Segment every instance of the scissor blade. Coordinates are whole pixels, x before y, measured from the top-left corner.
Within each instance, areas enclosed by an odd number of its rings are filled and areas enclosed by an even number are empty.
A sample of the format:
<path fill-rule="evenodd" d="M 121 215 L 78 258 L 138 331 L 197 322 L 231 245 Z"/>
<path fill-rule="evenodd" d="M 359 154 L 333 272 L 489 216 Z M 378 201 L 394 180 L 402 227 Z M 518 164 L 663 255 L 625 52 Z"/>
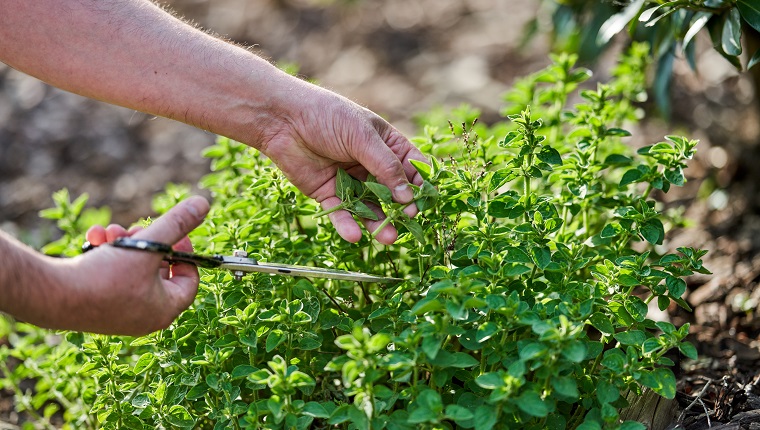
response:
<path fill-rule="evenodd" d="M 226 257 L 224 263 L 219 267 L 221 268 L 233 271 L 252 272 L 258 272 L 289 276 L 298 276 L 314 278 L 321 278 L 367 282 L 389 283 L 402 281 L 402 279 L 389 277 L 384 277 L 361 273 L 341 270 L 306 266 L 272 263 L 263 263 L 244 258 Z"/>

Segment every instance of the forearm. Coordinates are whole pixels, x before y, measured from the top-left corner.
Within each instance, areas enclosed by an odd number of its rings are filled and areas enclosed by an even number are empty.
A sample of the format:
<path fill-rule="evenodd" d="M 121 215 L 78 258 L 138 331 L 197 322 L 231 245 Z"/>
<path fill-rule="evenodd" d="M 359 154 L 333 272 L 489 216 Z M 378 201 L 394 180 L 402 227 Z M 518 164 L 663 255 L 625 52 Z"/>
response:
<path fill-rule="evenodd" d="M 54 275 L 55 265 L 50 258 L 37 253 L 0 230 L 0 296 L 0 311 L 8 313 L 22 320 L 31 322 L 43 326 L 49 326 L 50 318 L 57 308 L 65 305 L 57 294 L 60 280 Z"/>
<path fill-rule="evenodd" d="M 262 136 L 251 135 L 255 125 L 265 125 L 272 121 L 272 104 L 277 102 L 296 80 L 279 71 L 269 63 L 244 49 L 212 37 L 173 17 L 147 0 L 0 0 L 0 60 L 16 68 L 51 84 L 75 93 L 152 114 L 170 118 L 256 145 Z"/>

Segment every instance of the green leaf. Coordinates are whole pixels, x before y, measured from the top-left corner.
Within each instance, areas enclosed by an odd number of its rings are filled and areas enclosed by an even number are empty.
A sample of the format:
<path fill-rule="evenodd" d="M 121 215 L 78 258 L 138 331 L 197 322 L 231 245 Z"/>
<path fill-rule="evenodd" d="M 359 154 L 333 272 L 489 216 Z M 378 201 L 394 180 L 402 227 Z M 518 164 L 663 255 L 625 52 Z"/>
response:
<path fill-rule="evenodd" d="M 562 165 L 562 160 L 560 154 L 557 150 L 549 146 L 544 146 L 541 150 L 537 155 L 538 159 L 546 163 L 553 165 Z"/>
<path fill-rule="evenodd" d="M 476 378 L 475 381 L 476 384 L 481 387 L 488 390 L 493 390 L 500 387 L 504 386 L 504 381 L 502 377 L 498 373 L 494 372 L 490 372 L 481 375 Z"/>
<path fill-rule="evenodd" d="M 594 313 L 589 319 L 592 326 L 598 330 L 603 334 L 607 336 L 612 335 L 615 331 L 614 327 L 611 322 L 609 318 L 605 315 L 601 313 Z"/>
<path fill-rule="evenodd" d="M 424 232 L 422 227 L 416 220 L 410 219 L 403 220 L 399 219 L 398 221 L 414 236 L 417 241 L 423 244 L 426 242 Z"/>
<path fill-rule="evenodd" d="M 602 403 L 611 403 L 617 400 L 620 396 L 620 392 L 618 388 L 608 381 L 600 380 L 597 385 L 596 394 L 598 400 Z"/>
<path fill-rule="evenodd" d="M 579 340 L 574 340 L 566 344 L 562 350 L 562 356 L 568 360 L 575 363 L 579 363 L 583 361 L 586 356 L 587 350 L 586 346 L 584 342 Z"/>
<path fill-rule="evenodd" d="M 666 285 L 671 296 L 678 298 L 682 296 L 685 293 L 687 286 L 686 282 L 681 278 L 676 277 L 672 276 L 666 276 Z"/>
<path fill-rule="evenodd" d="M 520 347 L 518 352 L 520 359 L 524 361 L 531 360 L 537 358 L 541 356 L 547 351 L 547 347 L 543 344 L 539 342 L 532 342 L 527 344 Z"/>
<path fill-rule="evenodd" d="M 188 392 L 185 397 L 190 400 L 196 400 L 202 398 L 208 391 L 209 386 L 205 383 L 200 383 L 200 384 L 193 386 Z"/>
<path fill-rule="evenodd" d="M 707 23 L 713 15 L 712 13 L 708 12 L 698 12 L 695 16 L 693 23 L 685 35 L 683 41 L 683 45 L 684 47 L 688 46 L 691 41 Z"/>
<path fill-rule="evenodd" d="M 598 422 L 589 420 L 589 418 L 588 418 L 575 429 L 577 430 L 602 430 L 601 426 Z"/>
<path fill-rule="evenodd" d="M 684 186 L 685 180 L 683 169 L 680 167 L 676 167 L 671 169 L 667 169 L 664 171 L 664 175 L 667 180 L 674 185 L 679 186 Z"/>
<path fill-rule="evenodd" d="M 378 215 L 373 211 L 362 201 L 357 200 L 353 202 L 353 203 L 350 209 L 351 212 L 362 218 L 369 219 L 375 221 L 379 220 Z"/>
<path fill-rule="evenodd" d="M 695 346 L 689 342 L 685 341 L 678 346 L 680 352 L 685 356 L 693 360 L 698 360 L 698 354 L 697 350 Z"/>
<path fill-rule="evenodd" d="M 384 185 L 374 182 L 365 182 L 364 184 L 371 192 L 377 196 L 380 201 L 386 203 L 390 203 L 393 201 L 392 194 L 390 189 Z"/>
<path fill-rule="evenodd" d="M 503 147 L 507 147 L 512 146 L 512 142 L 518 139 L 522 139 L 524 137 L 521 132 L 515 131 L 510 131 L 500 143 L 499 141 L 499 146 Z"/>
<path fill-rule="evenodd" d="M 435 359 L 442 346 L 443 339 L 438 336 L 434 335 L 429 335 L 424 337 L 421 344 L 421 348 L 424 353 L 431 359 Z"/>
<path fill-rule="evenodd" d="M 506 169 L 501 169 L 495 172 L 491 177 L 488 188 L 489 193 L 496 191 L 508 182 L 513 180 L 519 176 L 519 175 L 516 169 L 504 168 Z"/>
<path fill-rule="evenodd" d="M 467 409 L 461 406 L 454 404 L 450 404 L 445 407 L 444 413 L 446 417 L 455 421 L 463 421 L 472 419 L 475 415 Z"/>
<path fill-rule="evenodd" d="M 439 198 L 439 192 L 430 182 L 424 181 L 418 192 L 415 196 L 415 203 L 417 207 L 420 211 L 425 211 L 434 207 Z"/>
<path fill-rule="evenodd" d="M 513 247 L 507 248 L 507 255 L 503 257 L 503 262 L 508 263 L 532 263 L 533 261 L 529 255 L 521 248 Z"/>
<path fill-rule="evenodd" d="M 429 409 L 434 412 L 437 413 L 443 410 L 443 407 L 441 395 L 437 391 L 430 389 L 425 389 L 419 393 L 416 399 L 416 403 L 420 406 Z"/>
<path fill-rule="evenodd" d="M 627 165 L 631 163 L 632 159 L 629 157 L 619 154 L 611 154 L 605 158 L 604 164 L 611 165 Z"/>
<path fill-rule="evenodd" d="M 484 342 L 489 339 L 495 334 L 499 331 L 499 325 L 493 322 L 486 322 L 477 327 L 476 340 L 479 342 Z"/>
<path fill-rule="evenodd" d="M 646 338 L 645 333 L 639 330 L 631 330 L 623 332 L 617 333 L 614 335 L 615 339 L 619 341 L 622 345 L 631 345 L 638 346 L 642 345 Z"/>
<path fill-rule="evenodd" d="M 297 349 L 304 350 L 313 350 L 318 348 L 322 346 L 322 342 L 317 339 L 310 337 L 305 337 L 300 339 L 297 346 Z"/>
<path fill-rule="evenodd" d="M 348 200 L 354 196 L 353 187 L 353 179 L 346 171 L 342 169 L 338 169 L 336 176 L 336 196 L 344 202 Z"/>
<path fill-rule="evenodd" d="M 551 379 L 551 383 L 556 392 L 561 395 L 575 400 L 579 398 L 580 394 L 578 388 L 577 383 L 574 378 L 566 377 L 556 377 Z"/>
<path fill-rule="evenodd" d="M 429 358 L 430 363 L 436 366 L 444 367 L 467 368 L 478 365 L 480 362 L 469 354 L 462 352 L 451 353 L 445 350 L 440 350 L 435 358 L 436 359 Z"/>
<path fill-rule="evenodd" d="M 644 0 L 635 0 L 630 3 L 619 13 L 613 15 L 602 24 L 599 29 L 596 40 L 597 44 L 602 46 L 607 44 L 612 38 L 616 34 L 623 30 L 630 21 L 636 17 L 644 2 Z"/>
<path fill-rule="evenodd" d="M 625 308 L 634 320 L 638 322 L 643 322 L 646 318 L 648 312 L 648 308 L 646 303 L 640 298 L 635 296 L 630 296 L 624 303 Z"/>
<path fill-rule="evenodd" d="M 536 246 L 531 249 L 531 256 L 535 264 L 542 270 L 546 268 L 551 262 L 551 252 L 549 248 L 544 246 Z"/>
<path fill-rule="evenodd" d="M 410 163 L 414 166 L 424 180 L 429 180 L 432 175 L 432 166 L 425 162 L 419 160 L 413 159 L 409 159 Z"/>
<path fill-rule="evenodd" d="M 672 5 L 673 2 L 665 2 L 667 3 L 660 4 L 656 6 L 651 7 L 645 10 L 639 15 L 638 20 L 645 23 L 651 20 L 657 10 Z"/>
<path fill-rule="evenodd" d="M 433 411 L 428 408 L 424 407 L 417 407 L 411 411 L 407 420 L 408 424 L 419 424 L 434 421 L 438 418 L 437 414 Z"/>
<path fill-rule="evenodd" d="M 626 364 L 626 358 L 624 354 L 620 349 L 615 348 L 605 352 L 601 364 L 614 372 L 619 373 L 624 372 Z"/>
<path fill-rule="evenodd" d="M 546 402 L 541 398 L 539 394 L 533 391 L 527 391 L 519 396 L 517 404 L 522 411 L 534 417 L 544 417 L 548 414 L 549 410 Z"/>
<path fill-rule="evenodd" d="M 320 418 L 325 419 L 330 418 L 331 415 L 323 405 L 314 401 L 312 401 L 305 404 L 302 410 L 302 414 L 316 418 Z"/>
<path fill-rule="evenodd" d="M 741 16 L 739 10 L 735 8 L 732 8 L 726 13 L 721 35 L 721 47 L 726 54 L 732 56 L 737 56 L 742 53 L 741 36 Z"/>
<path fill-rule="evenodd" d="M 150 399 L 147 393 L 140 393 L 133 398 L 131 403 L 135 408 L 142 409 L 150 405 Z"/>
<path fill-rule="evenodd" d="M 443 309 L 444 305 L 437 297 L 431 297 L 429 296 L 422 299 L 415 304 L 411 310 L 412 315 L 421 315 L 438 310 Z"/>
<path fill-rule="evenodd" d="M 498 413 L 495 406 L 491 405 L 481 405 L 476 408 L 473 419 L 474 425 L 475 430 L 489 430 L 493 428 L 496 424 L 498 420 Z"/>
<path fill-rule="evenodd" d="M 654 82 L 652 86 L 655 97 L 655 100 L 660 111 L 667 115 L 671 112 L 670 93 L 670 88 L 673 75 L 673 66 L 675 59 L 674 49 L 670 49 L 659 57 L 656 69 Z"/>
<path fill-rule="evenodd" d="M 387 345 L 391 342 L 391 336 L 385 333 L 379 333 L 372 336 L 366 344 L 367 351 L 370 353 L 377 353 L 381 351 L 386 349 Z"/>
<path fill-rule="evenodd" d="M 628 131 L 624 129 L 618 128 L 611 128 L 606 130 L 606 134 L 609 136 L 626 137 L 632 136 L 632 134 Z"/>
<path fill-rule="evenodd" d="M 182 429 L 191 429 L 195 426 L 195 421 L 185 407 L 178 405 L 173 405 L 169 410 L 167 417 L 167 421 L 172 425 L 178 427 Z"/>
<path fill-rule="evenodd" d="M 753 28 L 760 33 L 760 4 L 755 0 L 737 0 L 736 5 L 740 13 L 742 18 Z"/>
<path fill-rule="evenodd" d="M 639 181 L 643 175 L 640 170 L 634 168 L 629 170 L 625 172 L 619 183 L 620 187 Z"/>
<path fill-rule="evenodd" d="M 467 368 L 475 366 L 479 364 L 479 361 L 470 355 L 466 353 L 462 352 L 457 352 L 452 355 L 452 359 L 450 363 L 450 367 L 463 368 Z"/>
<path fill-rule="evenodd" d="M 253 366 L 249 365 L 237 365 L 233 370 L 231 374 L 231 379 L 247 378 L 251 374 L 259 370 L 259 369 Z"/>
<path fill-rule="evenodd" d="M 749 61 L 747 65 L 747 70 L 751 69 L 752 68 L 759 63 L 760 63 L 760 49 L 758 49 L 754 54 Z"/>
<path fill-rule="evenodd" d="M 662 368 L 658 368 L 651 372 L 642 371 L 638 379 L 641 384 L 650 388 L 657 393 L 668 399 L 672 399 L 675 397 L 676 389 L 676 379 L 673 373 L 670 369 Z"/>
<path fill-rule="evenodd" d="M 654 245 L 662 244 L 662 240 L 664 239 L 664 228 L 661 221 L 656 218 L 654 218 L 643 222 L 639 227 L 639 232 L 644 238 L 648 242 Z"/>
<path fill-rule="evenodd" d="M 267 337 L 266 342 L 266 351 L 270 352 L 276 348 L 287 339 L 287 334 L 280 330 L 276 329 L 271 331 Z"/>
<path fill-rule="evenodd" d="M 150 353 L 146 353 L 141 356 L 138 360 L 133 370 L 136 375 L 139 375 L 149 370 L 155 364 L 156 360 L 156 355 L 151 352 Z"/>
<path fill-rule="evenodd" d="M 614 237 L 618 235 L 622 230 L 619 224 L 614 223 L 612 224 L 607 224 L 600 233 L 600 237 L 604 239 Z"/>
<path fill-rule="evenodd" d="M 658 303 L 658 309 L 662 311 L 665 311 L 669 306 L 671 302 L 670 298 L 666 296 L 662 295 L 657 297 Z"/>

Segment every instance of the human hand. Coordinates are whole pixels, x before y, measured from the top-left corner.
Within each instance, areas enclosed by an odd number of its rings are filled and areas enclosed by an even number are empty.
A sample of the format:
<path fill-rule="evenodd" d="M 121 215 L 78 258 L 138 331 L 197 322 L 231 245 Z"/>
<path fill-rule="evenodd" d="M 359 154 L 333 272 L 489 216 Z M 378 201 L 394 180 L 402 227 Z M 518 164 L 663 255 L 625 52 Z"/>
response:
<path fill-rule="evenodd" d="M 143 335 L 169 326 L 176 317 L 193 302 L 199 283 L 197 267 L 189 264 L 174 264 L 170 267 L 162 260 L 162 255 L 104 246 L 76 258 L 62 261 L 61 274 L 68 297 L 57 307 L 61 313 L 56 322 L 48 325 L 62 328 L 107 334 Z M 128 231 L 119 225 L 93 226 L 86 234 L 87 240 L 95 246 L 126 236 L 173 244 L 175 249 L 192 253 L 192 246 L 187 234 L 199 225 L 209 210 L 208 202 L 203 197 L 193 197 L 181 202 L 146 228 L 133 228 Z"/>
<path fill-rule="evenodd" d="M 407 203 L 413 200 L 413 191 L 408 184 L 422 185 L 422 178 L 409 160 L 415 159 L 427 162 L 424 156 L 397 130 L 376 114 L 341 96 L 311 84 L 292 78 L 289 89 L 278 108 L 279 120 L 264 129 L 254 140 L 260 142 L 256 147 L 273 160 L 294 185 L 307 195 L 317 200 L 325 211 L 342 203 L 336 195 L 335 189 L 337 170 L 342 168 L 357 179 L 365 180 L 369 172 L 376 177 L 377 181 L 390 189 L 396 202 Z M 344 210 L 339 210 L 328 215 L 338 232 L 346 241 L 356 242 L 361 238 L 362 232 L 351 214 Z M 389 224 L 375 238 L 383 244 L 391 244 L 397 239 L 397 231 Z M 384 216 L 379 208 L 373 207 L 380 219 L 376 221 L 365 219 L 363 223 L 372 232 L 381 224 Z M 414 216 L 417 211 L 413 204 L 404 209 L 408 216 Z"/>

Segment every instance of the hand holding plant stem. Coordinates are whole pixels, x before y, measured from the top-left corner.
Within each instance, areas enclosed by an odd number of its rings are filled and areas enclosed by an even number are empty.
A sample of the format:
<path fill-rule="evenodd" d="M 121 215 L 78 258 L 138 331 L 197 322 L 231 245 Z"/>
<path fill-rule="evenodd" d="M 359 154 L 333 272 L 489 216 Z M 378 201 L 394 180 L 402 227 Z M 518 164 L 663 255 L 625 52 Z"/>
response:
<path fill-rule="evenodd" d="M 374 227 L 370 231 L 372 237 L 383 243 L 378 237 L 384 232 L 385 228 L 395 222 L 404 226 L 419 242 L 424 243 L 425 239 L 421 226 L 411 218 L 419 210 L 424 210 L 432 206 L 438 197 L 438 192 L 432 184 L 424 180 L 420 186 L 412 186 L 414 193 L 413 200 L 407 203 L 394 203 L 391 191 L 385 186 L 377 182 L 374 176 L 368 175 L 367 180 L 363 182 L 353 178 L 344 170 L 339 169 L 336 176 L 335 194 L 341 200 L 339 204 L 314 215 L 316 217 L 327 215 L 342 210 L 355 215 L 363 219 L 367 228 Z M 384 213 L 385 218 L 380 221 L 380 215 Z M 415 165 L 423 164 L 415 160 Z"/>
<path fill-rule="evenodd" d="M 236 140 L 258 149 L 268 156 L 302 192 L 320 202 L 325 210 L 341 203 L 334 192 L 337 171 L 341 168 L 363 180 L 370 173 L 391 190 L 394 202 L 409 203 L 414 196 L 409 184 L 421 185 L 421 179 L 409 160 L 425 160 L 424 156 L 397 130 L 376 114 L 341 96 L 287 74 L 250 51 L 207 34 L 181 21 L 147 0 L 60 3 L 53 1 L 28 2 L 15 0 L 1 0 L 0 8 L 0 61 L 65 90 L 132 109 L 177 120 Z M 360 240 L 361 230 L 347 211 L 335 211 L 330 217 L 340 235 L 351 243 Z M 376 236 L 380 242 L 390 244 L 396 239 L 393 227 L 384 227 Z M 366 223 L 371 230 L 380 223 L 369 219 Z M 409 206 L 406 214 L 414 216 L 414 206 Z"/>
<path fill-rule="evenodd" d="M 375 232 L 374 237 L 381 243 L 392 244 L 398 235 L 393 226 L 380 220 L 382 213 L 378 207 L 360 205 L 354 202 L 362 200 L 364 194 L 352 200 L 351 208 L 344 204 L 346 195 L 335 193 L 347 191 L 345 178 L 338 172 L 343 171 L 360 180 L 371 178 L 370 182 L 378 181 L 371 189 L 373 193 L 383 186 L 381 202 L 389 204 L 393 202 L 405 205 L 403 211 L 409 218 L 417 214 L 416 206 L 407 204 L 415 198 L 411 185 L 422 186 L 423 180 L 411 162 L 427 162 L 425 157 L 397 130 L 379 116 L 338 95 L 299 80 L 287 84 L 303 88 L 286 94 L 278 110 L 284 120 L 278 120 L 269 136 L 255 146 L 272 159 L 294 185 L 307 195 L 317 200 L 329 216 L 340 236 L 350 242 L 357 242 L 361 237 L 361 231 L 349 211 L 359 215 L 368 230 Z"/>
<path fill-rule="evenodd" d="M 36 278 L 36 282 L 20 280 L 19 284 L 29 288 L 17 295 L 8 292 L 12 301 L 9 311 L 20 319 L 42 327 L 108 334 L 143 335 L 166 327 L 193 302 L 198 288 L 199 278 L 197 267 L 187 264 L 175 264 L 169 269 L 160 256 L 103 246 L 86 254 L 70 259 L 57 259 L 39 256 L 32 260 L 35 266 L 24 269 L 25 277 Z M 182 202 L 144 229 L 134 228 L 129 231 L 118 225 L 92 227 L 87 233 L 87 239 L 96 246 L 123 236 L 129 236 L 175 244 L 178 250 L 192 252 L 192 247 L 186 235 L 201 223 L 209 209 L 209 203 L 199 196 Z"/>

